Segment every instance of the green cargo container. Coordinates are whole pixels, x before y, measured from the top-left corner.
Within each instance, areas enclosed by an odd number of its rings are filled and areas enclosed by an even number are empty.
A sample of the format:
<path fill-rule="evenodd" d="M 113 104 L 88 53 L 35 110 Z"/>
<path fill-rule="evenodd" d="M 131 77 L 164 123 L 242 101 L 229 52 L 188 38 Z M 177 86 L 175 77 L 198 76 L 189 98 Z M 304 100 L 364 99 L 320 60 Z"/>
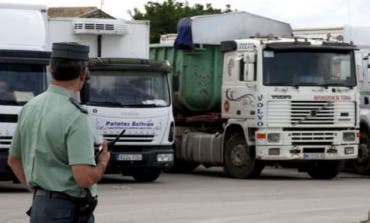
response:
<path fill-rule="evenodd" d="M 168 46 L 157 44 L 151 45 L 150 54 L 150 58 L 156 60 L 166 60 L 170 61 L 172 68 L 172 84 L 174 99 L 174 105 L 177 110 L 188 111 L 193 113 L 210 112 L 220 111 L 221 107 L 221 90 L 223 63 L 223 56 L 218 45 L 198 45 L 191 50 L 185 49 L 176 49 L 172 46 Z"/>

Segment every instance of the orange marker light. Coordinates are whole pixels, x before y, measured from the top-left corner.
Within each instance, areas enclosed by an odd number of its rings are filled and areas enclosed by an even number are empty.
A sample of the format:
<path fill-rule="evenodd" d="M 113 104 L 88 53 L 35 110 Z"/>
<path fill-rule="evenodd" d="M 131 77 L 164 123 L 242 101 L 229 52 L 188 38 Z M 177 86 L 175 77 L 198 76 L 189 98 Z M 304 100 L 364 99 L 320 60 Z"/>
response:
<path fill-rule="evenodd" d="M 266 134 L 264 133 L 257 133 L 257 140 L 262 140 L 266 139 Z"/>
<path fill-rule="evenodd" d="M 360 138 L 361 134 L 362 133 L 358 132 L 356 134 L 357 138 Z"/>

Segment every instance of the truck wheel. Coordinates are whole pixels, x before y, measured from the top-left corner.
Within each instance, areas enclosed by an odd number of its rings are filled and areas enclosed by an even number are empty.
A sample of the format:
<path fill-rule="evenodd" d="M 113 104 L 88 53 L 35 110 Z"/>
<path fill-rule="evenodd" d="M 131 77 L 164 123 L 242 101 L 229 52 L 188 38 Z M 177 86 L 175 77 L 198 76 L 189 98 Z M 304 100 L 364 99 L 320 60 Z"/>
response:
<path fill-rule="evenodd" d="M 332 179 L 336 177 L 343 167 L 344 165 L 344 161 L 318 161 L 314 162 L 308 167 L 307 172 L 313 179 Z"/>
<path fill-rule="evenodd" d="M 256 161 L 255 157 L 254 152 L 251 147 L 248 146 L 245 139 L 242 135 L 238 133 L 234 133 L 226 142 L 225 146 L 224 159 L 224 169 L 227 175 L 233 178 L 241 178 L 241 179 L 254 177 L 258 176 L 261 172 L 264 167 Z"/>
<path fill-rule="evenodd" d="M 255 168 L 250 177 L 253 178 L 259 177 L 263 170 L 265 166 L 261 161 L 257 160 L 256 161 Z"/>
<path fill-rule="evenodd" d="M 366 174 L 370 173 L 370 144 L 369 133 L 365 131 L 361 131 L 360 142 L 359 148 L 358 151 L 358 157 L 355 161 L 354 159 L 354 165 L 356 172 L 362 174 Z"/>
<path fill-rule="evenodd" d="M 159 169 L 139 169 L 141 170 L 136 170 L 132 173 L 132 177 L 138 182 L 152 182 L 156 180 L 160 176 L 161 172 L 161 170 Z"/>

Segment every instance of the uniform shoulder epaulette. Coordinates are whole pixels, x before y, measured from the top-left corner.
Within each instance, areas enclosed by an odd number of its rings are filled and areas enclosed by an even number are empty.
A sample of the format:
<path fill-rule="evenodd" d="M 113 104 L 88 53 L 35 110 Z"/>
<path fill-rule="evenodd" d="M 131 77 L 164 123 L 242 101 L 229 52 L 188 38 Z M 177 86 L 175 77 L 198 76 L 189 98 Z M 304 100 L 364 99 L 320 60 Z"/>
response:
<path fill-rule="evenodd" d="M 71 103 L 83 113 L 86 114 L 88 114 L 88 111 L 86 109 L 82 108 L 78 101 L 75 99 L 71 97 L 69 99 Z"/>

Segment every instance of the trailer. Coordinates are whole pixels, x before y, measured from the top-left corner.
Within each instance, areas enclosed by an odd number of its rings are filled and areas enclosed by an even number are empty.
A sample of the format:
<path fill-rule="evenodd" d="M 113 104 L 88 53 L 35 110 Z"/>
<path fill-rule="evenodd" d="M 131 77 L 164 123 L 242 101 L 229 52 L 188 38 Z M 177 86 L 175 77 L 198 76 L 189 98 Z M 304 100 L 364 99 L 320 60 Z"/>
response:
<path fill-rule="evenodd" d="M 134 58 L 149 59 L 149 46 L 150 24 L 148 21 L 140 21 L 138 20 L 128 21 L 121 19 L 105 19 L 83 18 L 49 18 L 48 23 L 48 47 L 51 51 L 52 42 L 56 42 L 69 41 L 83 43 L 90 46 L 89 58 L 101 57 Z"/>

